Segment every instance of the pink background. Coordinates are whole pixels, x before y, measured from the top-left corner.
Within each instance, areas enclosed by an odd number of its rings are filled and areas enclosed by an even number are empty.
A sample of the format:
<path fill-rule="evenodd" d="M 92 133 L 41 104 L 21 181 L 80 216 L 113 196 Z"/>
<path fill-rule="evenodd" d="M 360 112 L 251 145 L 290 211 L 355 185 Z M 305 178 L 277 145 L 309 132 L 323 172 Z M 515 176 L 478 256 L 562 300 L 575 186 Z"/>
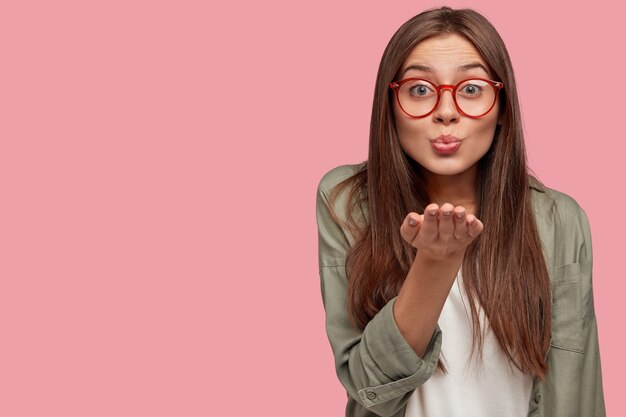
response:
<path fill-rule="evenodd" d="M 208 1 L 110 1 L 4 2 L 0 8 L 0 193 L 0 416 L 341 416 L 346 393 L 337 380 L 325 331 L 318 272 L 315 192 L 320 177 L 334 166 L 365 160 L 374 80 L 383 48 L 398 27 L 420 11 L 443 3 L 427 1 L 368 2 L 243 2 L 208 6 Z M 622 351 L 624 274 L 618 261 L 623 257 L 624 155 L 623 12 L 607 0 L 588 3 L 448 1 L 452 7 L 469 6 L 485 14 L 501 33 L 509 49 L 518 80 L 531 166 L 546 184 L 573 196 L 587 212 L 593 233 L 595 292 L 608 416 L 625 414 L 618 384 L 625 371 Z"/>

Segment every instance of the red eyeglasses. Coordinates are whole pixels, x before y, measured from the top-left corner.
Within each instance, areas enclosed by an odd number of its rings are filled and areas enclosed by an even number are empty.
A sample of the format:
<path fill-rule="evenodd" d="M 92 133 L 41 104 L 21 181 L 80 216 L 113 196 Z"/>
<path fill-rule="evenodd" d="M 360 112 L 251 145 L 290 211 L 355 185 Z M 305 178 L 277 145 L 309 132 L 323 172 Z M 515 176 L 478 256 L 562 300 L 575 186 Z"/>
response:
<path fill-rule="evenodd" d="M 437 85 L 429 80 L 420 78 L 409 78 L 394 82 L 389 85 L 394 92 L 399 106 L 405 114 L 413 118 L 422 118 L 431 114 L 437 107 L 440 101 L 443 90 L 450 89 L 456 107 L 461 114 L 471 118 L 479 118 L 484 116 L 492 110 L 498 97 L 498 93 L 503 87 L 503 83 L 496 81 L 480 78 L 471 78 L 463 80 L 455 85 L 445 84 Z"/>

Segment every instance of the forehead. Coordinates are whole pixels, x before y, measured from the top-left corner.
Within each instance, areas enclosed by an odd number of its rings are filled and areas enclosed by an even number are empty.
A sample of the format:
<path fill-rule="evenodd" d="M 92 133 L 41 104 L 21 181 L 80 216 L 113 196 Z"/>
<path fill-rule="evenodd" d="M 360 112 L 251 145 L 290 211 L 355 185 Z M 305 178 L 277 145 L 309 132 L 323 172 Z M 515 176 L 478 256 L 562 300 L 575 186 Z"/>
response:
<path fill-rule="evenodd" d="M 484 70 L 479 67 L 472 69 L 473 73 L 489 76 L 488 66 L 472 43 L 459 34 L 452 33 L 450 34 L 440 35 L 426 39 L 415 46 L 403 63 L 400 72 L 401 75 L 412 72 L 419 71 L 415 69 L 406 69 L 412 66 L 416 66 L 420 67 L 425 66 L 430 68 L 434 74 L 448 75 L 449 74 L 454 75 L 462 66 L 474 63 L 482 64 Z"/>

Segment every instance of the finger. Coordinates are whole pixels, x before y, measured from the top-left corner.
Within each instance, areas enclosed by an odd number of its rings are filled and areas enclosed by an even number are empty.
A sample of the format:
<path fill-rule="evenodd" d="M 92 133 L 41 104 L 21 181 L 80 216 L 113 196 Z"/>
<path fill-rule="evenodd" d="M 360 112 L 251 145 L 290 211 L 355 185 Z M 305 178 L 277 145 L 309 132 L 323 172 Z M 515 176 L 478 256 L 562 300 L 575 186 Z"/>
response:
<path fill-rule="evenodd" d="M 405 218 L 402 224 L 400 229 L 401 235 L 406 242 L 411 243 L 416 235 L 420 228 L 421 222 L 421 216 L 414 212 L 410 212 Z"/>
<path fill-rule="evenodd" d="M 418 215 L 417 218 L 417 222 L 415 226 L 413 227 L 417 230 L 416 231 L 409 243 L 413 246 L 413 242 L 417 236 L 421 228 L 422 223 L 423 225 L 423 220 L 424 216 L 422 215 Z"/>
<path fill-rule="evenodd" d="M 477 237 L 482 231 L 483 230 L 483 226 L 482 222 L 473 215 L 471 214 L 470 214 L 466 216 L 466 221 L 468 225 L 468 235 L 473 238 Z"/>
<path fill-rule="evenodd" d="M 438 221 L 439 207 L 436 203 L 431 203 L 425 208 L 423 222 L 421 226 L 420 232 L 425 238 L 434 239 L 438 236 Z"/>
<path fill-rule="evenodd" d="M 465 208 L 461 206 L 457 206 L 453 211 L 454 227 L 455 225 L 454 235 L 455 239 L 459 240 L 467 237 L 468 231 L 468 226 L 466 222 L 466 212 Z"/>
<path fill-rule="evenodd" d="M 454 223 L 452 214 L 454 207 L 451 203 L 444 203 L 441 207 L 440 211 L 439 220 L 439 233 L 440 237 L 452 237 L 454 230 Z"/>

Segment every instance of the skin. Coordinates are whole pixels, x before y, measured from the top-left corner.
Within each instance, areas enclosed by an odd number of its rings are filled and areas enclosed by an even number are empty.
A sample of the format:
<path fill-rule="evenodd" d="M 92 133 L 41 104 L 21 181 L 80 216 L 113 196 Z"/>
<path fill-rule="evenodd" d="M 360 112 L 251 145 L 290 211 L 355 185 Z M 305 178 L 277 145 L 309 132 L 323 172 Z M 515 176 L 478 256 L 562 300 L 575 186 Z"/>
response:
<path fill-rule="evenodd" d="M 443 307 L 463 260 L 466 248 L 483 231 L 483 223 L 475 217 L 476 207 L 474 192 L 476 185 L 477 163 L 491 146 L 498 121 L 498 104 L 486 115 L 478 120 L 461 115 L 455 105 L 450 90 L 444 90 L 438 106 L 432 114 L 420 119 L 409 118 L 394 101 L 394 118 L 402 149 L 421 166 L 429 194 L 433 200 L 422 214 L 411 212 L 407 214 L 400 228 L 401 237 L 417 249 L 416 257 L 394 305 L 394 317 L 403 336 L 420 357 L 425 353 Z M 414 48 L 401 67 L 400 78 L 419 77 L 428 79 L 437 84 L 455 84 L 463 79 L 474 76 L 493 79 L 490 73 L 478 67 L 459 72 L 458 66 L 477 62 L 489 68 L 471 42 L 457 34 L 447 34 L 424 40 Z M 460 148 L 451 155 L 439 155 L 433 149 L 430 140 L 443 134 L 451 134 L 462 140 Z M 404 73 L 407 67 L 416 64 L 428 65 L 432 72 L 411 69 Z"/>

